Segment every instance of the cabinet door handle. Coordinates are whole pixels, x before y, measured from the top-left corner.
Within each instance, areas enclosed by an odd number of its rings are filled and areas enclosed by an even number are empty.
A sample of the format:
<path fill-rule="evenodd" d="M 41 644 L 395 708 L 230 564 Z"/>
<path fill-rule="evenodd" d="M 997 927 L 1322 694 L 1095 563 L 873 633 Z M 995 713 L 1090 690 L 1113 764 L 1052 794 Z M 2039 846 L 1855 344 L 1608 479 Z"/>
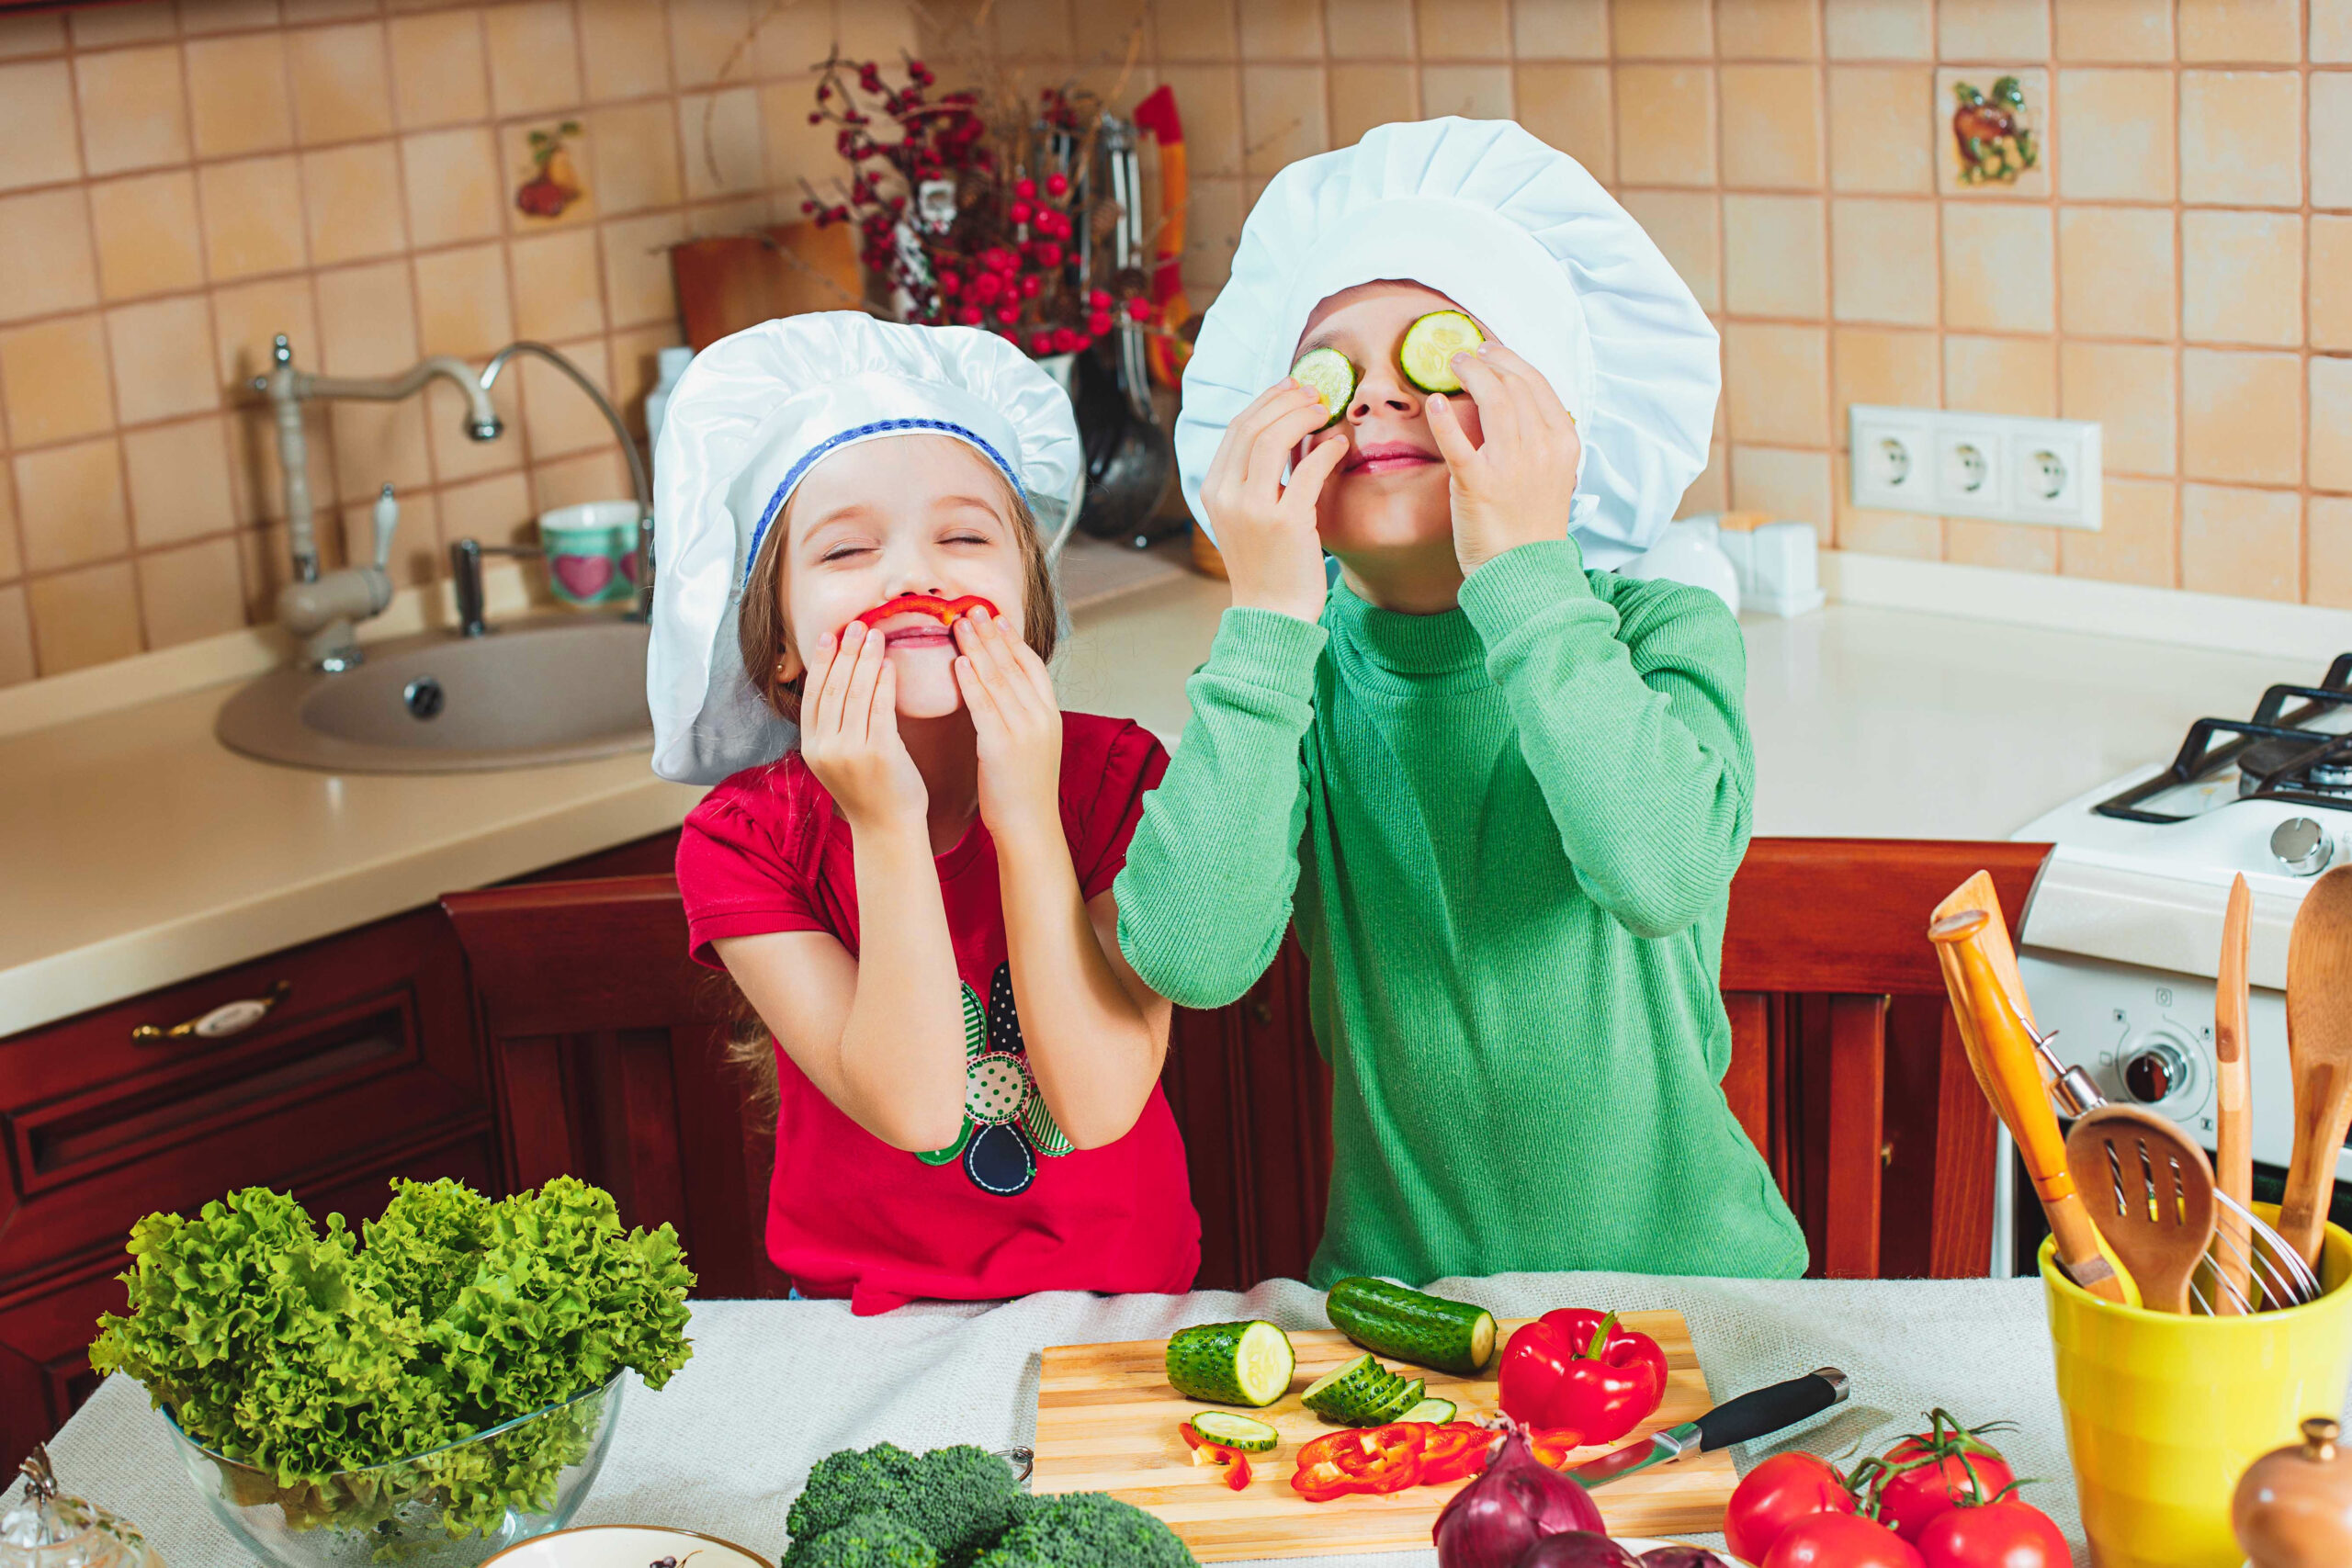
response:
<path fill-rule="evenodd" d="M 225 1003 L 197 1017 L 166 1028 L 145 1023 L 130 1030 L 130 1040 L 136 1043 L 153 1043 L 188 1039 L 217 1040 L 241 1034 L 259 1023 L 292 994 L 291 982 L 280 978 L 264 997 L 244 998 Z"/>

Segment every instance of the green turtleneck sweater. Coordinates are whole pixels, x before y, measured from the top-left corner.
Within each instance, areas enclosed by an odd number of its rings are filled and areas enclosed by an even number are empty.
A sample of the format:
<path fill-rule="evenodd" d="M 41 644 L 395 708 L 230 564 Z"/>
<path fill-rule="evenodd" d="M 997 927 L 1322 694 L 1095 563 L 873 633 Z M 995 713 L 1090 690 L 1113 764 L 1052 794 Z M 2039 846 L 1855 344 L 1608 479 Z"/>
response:
<path fill-rule="evenodd" d="M 1192 718 L 1160 787 L 1149 794 L 1116 886 L 1121 947 L 1144 981 L 1182 1005 L 1229 1004 L 1264 972 L 1294 917 L 1310 966 L 1313 1028 L 1334 1073 L 1334 1174 L 1314 1283 L 1363 1272 L 1419 1283 L 1446 1276 L 1581 1269 L 1794 1278 L 1805 1269 L 1806 1241 L 1720 1091 L 1731 1043 L 1717 981 L 1729 884 L 1749 838 L 1752 755 L 1743 713 L 1744 646 L 1736 620 L 1706 592 L 1584 570 L 1573 541 L 1513 548 L 1472 574 L 1452 612 L 1418 616 L 1379 610 L 1335 584 L 1319 624 L 1241 607 L 1225 613 L 1208 660 L 1188 682 Z"/>

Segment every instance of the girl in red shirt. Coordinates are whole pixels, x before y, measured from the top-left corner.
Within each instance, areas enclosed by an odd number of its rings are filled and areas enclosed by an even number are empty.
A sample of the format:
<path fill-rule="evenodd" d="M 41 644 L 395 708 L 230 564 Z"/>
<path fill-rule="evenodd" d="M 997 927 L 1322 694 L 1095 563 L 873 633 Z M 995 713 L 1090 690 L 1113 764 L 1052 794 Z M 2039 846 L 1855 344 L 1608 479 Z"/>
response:
<path fill-rule="evenodd" d="M 696 958 L 727 970 L 772 1034 L 779 1105 L 766 1245 L 797 1292 L 877 1313 L 916 1298 L 996 1299 L 1051 1289 L 1182 1292 L 1197 1269 L 1199 1231 L 1176 1127 L 1158 1084 L 1170 1014 L 1120 954 L 1112 885 L 1165 752 L 1133 723 L 1059 712 L 1047 670 L 1058 614 L 1037 517 L 1074 493 L 1081 458 L 1062 390 L 1002 338 L 970 330 L 906 327 L 840 312 L 773 321 L 706 349 L 673 397 L 659 451 L 656 601 L 649 682 L 663 776 L 718 784 L 686 819 L 676 864 Z"/>

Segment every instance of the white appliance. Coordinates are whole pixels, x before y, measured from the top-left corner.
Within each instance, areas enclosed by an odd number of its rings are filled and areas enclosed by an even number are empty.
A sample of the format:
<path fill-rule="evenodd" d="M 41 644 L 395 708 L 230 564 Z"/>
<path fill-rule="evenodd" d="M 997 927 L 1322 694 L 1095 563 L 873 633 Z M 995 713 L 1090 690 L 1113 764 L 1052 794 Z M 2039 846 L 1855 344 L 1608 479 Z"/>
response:
<path fill-rule="evenodd" d="M 2062 1066 L 2084 1067 L 2109 1099 L 2144 1105 L 2176 1120 L 2211 1150 L 2213 1133 L 2215 984 L 2223 911 L 2233 874 L 2245 874 L 2253 897 L 2249 954 L 2251 1146 L 2256 1163 L 2286 1167 L 2294 1130 L 2283 995 L 2290 929 L 2312 876 L 2352 859 L 2352 654 L 2339 655 L 2318 685 L 2270 687 L 2249 719 L 2199 719 L 2170 763 L 2143 767 L 2044 814 L 2014 834 L 2016 840 L 2053 842 L 2022 919 L 2018 964 L 2039 1025 Z M 2000 1138 L 1993 1260 L 1996 1275 L 2012 1274 L 2018 1207 L 2007 1132 Z M 2352 1179 L 2352 1149 L 2338 1156 L 2338 1182 Z"/>

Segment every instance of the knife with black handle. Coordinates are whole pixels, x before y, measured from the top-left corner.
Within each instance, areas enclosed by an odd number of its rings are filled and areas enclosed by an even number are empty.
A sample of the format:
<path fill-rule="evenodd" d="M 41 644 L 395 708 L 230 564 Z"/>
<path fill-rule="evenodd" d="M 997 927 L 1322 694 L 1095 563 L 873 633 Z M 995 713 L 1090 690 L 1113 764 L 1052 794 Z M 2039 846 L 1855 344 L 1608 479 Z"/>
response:
<path fill-rule="evenodd" d="M 1774 1434 L 1846 1401 L 1849 1393 L 1849 1379 L 1836 1368 L 1826 1368 L 1747 1393 L 1713 1408 L 1695 1420 L 1666 1427 L 1566 1472 L 1589 1489 L 1695 1452 L 1706 1451 Z"/>

